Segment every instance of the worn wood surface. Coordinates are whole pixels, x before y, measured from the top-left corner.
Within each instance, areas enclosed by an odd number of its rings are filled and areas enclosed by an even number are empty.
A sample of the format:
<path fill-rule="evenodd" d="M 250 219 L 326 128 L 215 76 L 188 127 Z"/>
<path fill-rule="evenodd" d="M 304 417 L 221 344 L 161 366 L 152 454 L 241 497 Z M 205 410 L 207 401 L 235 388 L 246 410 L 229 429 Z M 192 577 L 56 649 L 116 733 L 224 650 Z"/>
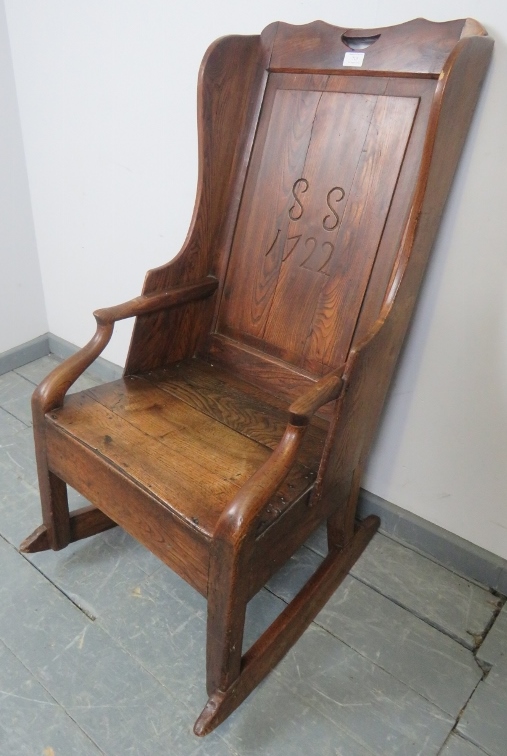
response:
<path fill-rule="evenodd" d="M 170 263 L 148 273 L 141 297 L 95 313 L 98 331 L 86 347 L 53 371 L 33 395 L 33 415 L 44 524 L 25 543 L 26 550 L 58 548 L 118 523 L 208 598 L 207 687 L 210 700 L 195 730 L 203 735 L 225 718 L 287 652 L 361 552 L 379 523 L 371 519 L 356 532 L 354 517 L 361 476 L 493 46 L 480 24 L 469 19 L 438 23 L 418 19 L 399 26 L 372 30 L 346 30 L 320 22 L 299 26 L 272 24 L 258 37 L 226 37 L 211 45 L 201 67 L 198 94 L 199 175 L 194 215 L 183 249 Z M 241 656 L 246 603 L 317 527 L 327 521 L 329 558 L 247 655 Z M 109 342 L 115 321 L 136 316 L 124 379 L 65 398 L 68 389 Z M 88 498 L 95 508 L 69 516 L 66 483 Z"/>
<path fill-rule="evenodd" d="M 184 522 L 163 505 L 158 498 L 147 491 L 131 478 L 112 473 L 111 466 L 100 454 L 69 435 L 61 432 L 52 425 L 47 428 L 48 446 L 50 451 L 49 463 L 57 475 L 78 491 L 88 500 L 131 534 L 203 595 L 207 594 L 209 551 L 208 541 L 201 531 L 194 528 L 190 534 Z M 83 471 L 91 470 L 92 474 L 83 475 Z"/>
<path fill-rule="evenodd" d="M 194 382 L 186 385 L 184 366 L 178 370 L 174 393 L 170 393 L 173 384 L 162 370 L 163 379 L 158 385 L 139 377 L 131 377 L 72 396 L 62 409 L 52 412 L 50 418 L 55 427 L 77 437 L 86 446 L 99 452 L 115 471 L 121 471 L 157 497 L 181 519 L 207 536 L 212 535 L 219 516 L 241 486 L 270 457 L 270 449 L 276 446 L 286 426 L 280 411 L 278 424 L 267 422 L 276 411 L 252 397 L 228 394 L 226 385 L 215 378 L 206 394 L 206 381 L 199 382 L 199 372 L 191 364 Z M 314 444 L 309 444 L 301 460 L 306 464 L 297 464 L 270 502 L 273 509 L 279 513 L 304 492 L 310 489 L 315 476 L 323 443 L 323 434 L 314 432 Z"/>

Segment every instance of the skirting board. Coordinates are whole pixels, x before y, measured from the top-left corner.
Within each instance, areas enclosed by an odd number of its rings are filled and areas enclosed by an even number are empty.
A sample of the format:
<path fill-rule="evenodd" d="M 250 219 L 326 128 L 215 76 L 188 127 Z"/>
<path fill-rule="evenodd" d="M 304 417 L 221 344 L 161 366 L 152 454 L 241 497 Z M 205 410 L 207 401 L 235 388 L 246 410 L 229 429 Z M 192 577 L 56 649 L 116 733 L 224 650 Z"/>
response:
<path fill-rule="evenodd" d="M 371 514 L 379 515 L 381 522 L 381 532 L 432 559 L 466 578 L 487 586 L 503 595 L 507 596 L 507 561 L 365 490 L 361 490 L 358 513 L 361 519 Z M 78 347 L 52 334 L 46 334 L 0 355 L 0 375 L 51 353 L 64 360 L 77 351 Z M 116 380 L 122 376 L 122 367 L 99 357 L 87 372 L 91 375 L 105 381 Z"/>
<path fill-rule="evenodd" d="M 358 510 L 360 520 L 371 514 L 377 514 L 381 520 L 380 531 L 392 538 L 406 545 L 468 579 L 481 583 L 507 597 L 507 561 L 478 546 L 395 505 L 368 491 L 361 489 Z"/>
<path fill-rule="evenodd" d="M 8 350 L 0 354 L 0 375 L 9 372 L 26 364 L 49 354 L 50 353 L 49 338 L 49 334 L 44 334 L 29 341 L 21 345 Z"/>

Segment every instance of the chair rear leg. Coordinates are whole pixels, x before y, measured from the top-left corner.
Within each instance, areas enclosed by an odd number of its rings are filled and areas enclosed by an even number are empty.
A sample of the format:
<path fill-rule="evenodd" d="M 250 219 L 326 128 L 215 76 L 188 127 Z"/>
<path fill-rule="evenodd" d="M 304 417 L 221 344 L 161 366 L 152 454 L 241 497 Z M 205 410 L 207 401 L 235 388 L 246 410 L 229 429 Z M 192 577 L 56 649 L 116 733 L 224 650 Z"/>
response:
<path fill-rule="evenodd" d="M 327 520 L 327 530 L 328 550 L 341 549 L 345 547 L 353 537 L 355 532 L 355 519 L 362 475 L 362 467 L 358 466 L 353 473 L 348 497 L 345 506 L 334 512 Z"/>

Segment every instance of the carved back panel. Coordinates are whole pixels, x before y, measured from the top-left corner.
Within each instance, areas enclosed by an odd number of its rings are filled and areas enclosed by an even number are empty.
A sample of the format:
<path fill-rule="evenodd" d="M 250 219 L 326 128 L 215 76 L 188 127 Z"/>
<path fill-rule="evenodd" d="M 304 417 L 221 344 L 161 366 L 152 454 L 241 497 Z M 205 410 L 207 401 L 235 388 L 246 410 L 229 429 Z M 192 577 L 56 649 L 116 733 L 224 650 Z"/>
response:
<path fill-rule="evenodd" d="M 420 213 L 439 120 L 439 105 L 455 60 L 490 45 L 482 28 L 471 19 L 439 23 L 418 19 L 399 26 L 363 31 L 334 27 L 319 21 L 299 27 L 277 22 L 267 27 L 259 37 L 228 37 L 215 42 L 204 58 L 199 84 L 200 172 L 194 216 L 185 246 L 173 261 L 148 273 L 143 293 L 150 294 L 212 274 L 219 282 L 217 298 L 137 319 L 125 372 L 146 372 L 195 354 L 218 363 L 288 399 L 300 394 L 306 385 L 342 362 L 371 329 L 381 310 L 385 296 L 409 257 L 419 220 L 433 235 L 450 179 L 426 202 L 432 211 Z M 481 72 L 459 72 L 462 82 L 452 110 L 473 99 Z M 453 122 L 452 135 L 443 152 L 457 156 L 466 131 Z M 431 169 L 440 173 L 447 161 L 441 156 Z M 414 265 L 422 269 L 427 256 L 425 251 Z"/>
<path fill-rule="evenodd" d="M 317 375 L 341 363 L 346 358 L 382 237 L 419 106 L 419 97 L 387 94 L 386 80 L 373 88 L 383 93 L 368 93 L 368 87 L 355 86 L 357 91 L 336 91 L 344 77 L 297 74 L 271 74 L 237 221 L 218 322 L 218 332 L 253 346 Z"/>

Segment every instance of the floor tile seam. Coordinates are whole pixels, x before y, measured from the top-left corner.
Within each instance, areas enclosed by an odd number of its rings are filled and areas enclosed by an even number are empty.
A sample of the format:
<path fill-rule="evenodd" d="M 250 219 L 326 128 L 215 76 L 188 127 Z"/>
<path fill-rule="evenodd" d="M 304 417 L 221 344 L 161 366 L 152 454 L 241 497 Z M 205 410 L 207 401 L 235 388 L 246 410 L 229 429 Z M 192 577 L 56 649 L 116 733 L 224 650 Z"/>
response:
<path fill-rule="evenodd" d="M 19 430 L 12 435 L 14 435 L 26 429 L 32 427 L 12 412 L 3 404 L 0 404 L 0 408 L 6 412 L 8 414 L 19 422 L 21 422 L 25 427 Z"/>
<path fill-rule="evenodd" d="M 36 382 L 30 378 L 28 378 L 20 373 L 19 370 L 26 366 L 19 366 L 18 368 L 14 368 L 12 372 L 17 374 L 17 375 L 30 383 L 35 387 L 36 387 L 40 384 Z M 29 364 L 31 363 L 26 363 Z"/>
<path fill-rule="evenodd" d="M 130 657 L 142 670 L 148 674 L 150 678 L 163 688 L 169 698 L 177 705 L 182 705 L 185 709 L 189 711 L 190 715 L 195 714 L 185 702 L 179 699 L 169 690 L 165 684 L 161 681 L 127 648 L 104 627 L 100 621 L 93 621 L 93 624 L 99 627 L 110 639 L 113 644 L 118 647 Z M 4 638 L 0 638 L 0 640 L 14 655 L 27 670 L 30 675 L 34 678 L 54 701 L 87 737 L 103 756 L 109 755 L 99 747 L 85 729 L 78 722 L 62 703 L 50 692 L 44 683 L 36 673 L 31 671 L 15 653 L 6 642 Z M 222 736 L 220 736 L 226 748 L 231 751 L 230 756 L 241 756 L 232 750 Z M 43 576 L 53 585 L 55 584 L 44 575 Z M 55 586 L 60 593 L 64 592 L 56 586 Z M 40 572 L 36 566 L 32 565 L 36 570 Z M 88 620 L 90 618 L 83 612 Z M 82 610 L 77 604 L 78 609 Z"/>
<path fill-rule="evenodd" d="M 52 353 L 48 355 L 52 357 L 58 362 L 53 367 L 49 368 L 47 372 L 42 379 L 36 380 L 27 377 L 20 372 L 19 371 L 31 363 L 27 363 L 14 369 L 10 372 L 16 373 L 20 377 L 32 384 L 34 387 L 38 387 L 43 380 L 54 370 L 62 364 L 65 360 Z M 79 375 L 71 386 L 82 376 L 88 377 L 93 380 L 99 381 L 101 383 L 106 383 L 109 381 L 105 381 L 92 371 L 91 373 L 88 367 L 84 372 Z M 38 361 L 35 360 L 31 362 Z"/>
<path fill-rule="evenodd" d="M 285 681 L 277 666 L 272 672 L 283 687 L 287 691 L 293 696 L 297 697 L 302 703 L 313 711 L 318 715 L 323 717 L 333 725 L 338 732 L 342 732 L 349 736 L 353 741 L 359 745 L 372 756 L 387 756 L 379 751 L 373 751 L 369 745 L 358 739 L 357 732 L 336 722 L 331 716 L 324 711 L 318 708 L 310 702 L 301 694 L 287 683 Z M 312 688 L 315 692 L 319 692 Z"/>
<path fill-rule="evenodd" d="M 101 621 L 100 615 L 96 619 L 96 624 L 111 640 L 111 641 L 121 649 L 145 672 L 159 685 L 163 688 L 169 698 L 179 706 L 182 706 L 189 714 L 190 719 L 196 716 L 194 708 L 184 700 L 177 697 L 157 675 L 152 672 L 139 657 L 132 652 L 121 640 L 111 634 L 107 627 Z M 226 748 L 231 752 L 229 756 L 241 756 L 241 754 L 233 749 L 218 731 L 217 734 L 223 742 Z M 206 703 L 204 701 L 203 708 Z"/>
<path fill-rule="evenodd" d="M 113 644 L 118 647 L 124 652 L 145 672 L 158 684 L 162 687 L 170 699 L 177 705 L 183 705 L 185 709 L 189 711 L 190 715 L 195 714 L 184 702 L 180 700 L 169 690 L 165 684 L 161 681 L 133 654 L 116 638 L 98 621 L 93 621 L 110 639 Z M 31 671 L 9 646 L 2 637 L 0 640 L 6 647 L 19 661 L 27 671 L 41 686 L 46 692 L 83 733 L 92 743 L 103 756 L 109 756 L 106 752 L 101 749 L 85 729 L 79 723 L 67 709 L 48 689 L 44 683 L 36 673 Z M 230 752 L 230 756 L 239 756 L 241 754 L 234 752 L 221 735 L 220 737 L 225 746 Z M 66 594 L 57 586 L 54 587 L 67 598 Z M 70 599 L 69 599 L 80 611 L 84 611 Z M 41 573 L 53 586 L 54 583 L 42 573 Z M 41 571 L 34 565 L 31 565 L 39 572 Z M 88 619 L 90 620 L 87 614 L 83 612 Z"/>
<path fill-rule="evenodd" d="M 9 375 L 15 377 L 14 386 L 12 384 L 4 387 L 0 387 L 0 400 L 2 403 L 7 402 L 17 401 L 21 399 L 26 399 L 31 397 L 33 387 L 35 384 L 30 380 L 12 371 L 11 372 L 0 376 L 1 379 Z M 5 396 L 9 397 L 6 400 Z M 31 393 L 25 393 L 29 391 Z"/>
<path fill-rule="evenodd" d="M 2 405 L 2 409 L 3 409 L 8 412 L 17 420 L 21 422 L 28 428 L 29 428 L 33 427 L 31 421 L 29 424 L 18 415 L 11 411 L 6 409 L 5 405 Z M 25 428 L 18 431 L 21 432 L 25 430 Z M 16 400 L 14 401 L 18 401 L 20 400 Z"/>
<path fill-rule="evenodd" d="M 492 610 L 492 616 L 486 625 L 486 629 L 483 637 L 479 645 L 472 647 L 467 646 L 464 641 L 455 635 L 433 622 L 427 617 L 397 600 L 394 597 L 384 594 L 381 589 L 364 579 L 354 573 L 352 568 L 348 575 L 387 600 L 399 607 L 452 640 L 475 655 L 476 652 L 480 647 L 489 633 L 502 609 L 507 600 L 502 603 L 497 609 Z M 302 546 L 322 558 L 321 554 L 305 544 L 306 545 Z M 495 595 L 492 590 L 484 589 L 492 595 Z M 499 595 L 499 599 L 504 598 Z M 474 636 L 470 635 L 471 639 Z"/>
<path fill-rule="evenodd" d="M 456 569 L 440 561 L 434 556 L 413 544 L 402 539 L 398 538 L 391 533 L 379 528 L 379 532 L 385 537 L 391 541 L 424 558 L 436 565 L 447 571 L 451 574 L 479 588 L 481 588 L 487 592 L 492 593 L 494 589 L 489 586 L 461 573 Z M 502 568 L 498 567 L 498 573 Z"/>
<path fill-rule="evenodd" d="M 417 612 L 417 610 L 407 606 L 391 596 L 385 594 L 376 586 L 350 571 L 348 575 L 387 600 L 399 607 L 452 640 L 464 648 L 473 653 L 477 648 L 468 646 L 463 640 L 430 620 L 427 616 Z M 318 556 L 322 556 L 319 552 L 315 552 Z M 308 548 L 313 551 L 310 547 L 304 546 L 304 548 Z"/>
<path fill-rule="evenodd" d="M 479 744 L 474 740 L 468 737 L 462 733 L 456 731 L 456 734 L 460 737 L 466 742 L 472 745 L 480 751 L 480 753 L 486 756 L 498 756 L 498 754 L 488 750 L 484 750 L 484 746 Z"/>
<path fill-rule="evenodd" d="M 396 544 L 418 555 L 464 581 L 484 590 L 489 593 L 492 593 L 494 589 L 487 585 L 467 576 L 450 566 L 445 564 L 429 553 L 421 549 L 407 541 L 397 538 L 391 533 L 380 527 L 378 533 Z M 305 544 L 305 547 L 322 557 L 325 557 L 317 547 Z M 502 598 L 507 599 L 502 593 Z M 498 571 L 502 570 L 499 566 Z"/>
<path fill-rule="evenodd" d="M 160 565 L 155 568 L 152 572 L 148 572 L 146 568 L 141 565 L 139 565 L 139 567 L 146 576 L 150 578 L 156 575 L 164 568 L 166 569 L 170 569 L 165 563 L 160 560 Z M 120 527 L 122 526 L 118 526 L 116 527 Z M 153 552 L 149 553 L 153 554 Z"/>
<path fill-rule="evenodd" d="M 494 611 L 489 623 L 486 627 L 483 638 L 473 653 L 477 664 L 484 672 L 489 673 L 495 662 L 490 663 L 486 661 L 482 662 L 477 658 L 481 648 L 491 632 L 492 632 L 505 604 L 505 602 Z"/>
<path fill-rule="evenodd" d="M 442 756 L 444 749 L 450 741 L 453 735 L 466 743 L 470 743 L 478 748 L 481 754 L 484 754 L 484 756 L 491 756 L 481 748 L 471 741 L 466 738 L 460 733 L 459 733 L 453 728 L 449 734 L 449 735 L 436 756 Z"/>
<path fill-rule="evenodd" d="M 67 600 L 87 618 L 91 622 L 96 622 L 96 617 L 82 607 L 73 599 L 55 582 L 46 574 L 43 571 L 40 567 L 29 559 L 25 554 L 21 552 L 0 533 L 0 537 L 41 576 Z"/>
<path fill-rule="evenodd" d="M 360 651 L 351 646 L 328 629 L 317 622 L 311 621 L 314 625 L 325 632 L 335 640 L 343 644 L 366 661 L 405 687 L 437 709 L 443 714 L 451 719 L 455 719 L 457 715 L 453 712 L 446 711 L 436 703 L 406 682 L 401 680 L 392 673 L 379 664 L 371 660 Z M 96 616 L 96 622 L 105 633 L 127 653 L 173 697 L 174 696 L 162 680 L 161 680 L 144 665 L 143 661 L 123 644 L 118 638 L 114 637 L 102 623 L 100 616 Z M 286 606 L 288 601 L 286 601 L 268 588 L 264 589 L 276 598 L 280 599 Z M 193 714 L 193 709 L 183 701 L 180 702 Z"/>
<path fill-rule="evenodd" d="M 413 616 L 419 619 L 429 626 L 451 639 L 467 650 L 473 653 L 476 647 L 467 645 L 464 640 L 443 627 L 437 624 L 428 617 L 417 611 L 417 609 L 409 607 L 397 600 L 393 597 L 385 594 L 376 586 L 359 577 L 351 572 L 350 575 L 361 583 L 397 606 L 406 611 Z M 471 639 L 474 636 L 470 635 Z"/>
<path fill-rule="evenodd" d="M 338 640 L 367 661 L 404 686 L 436 708 L 444 714 L 452 718 L 456 718 L 456 712 L 446 710 L 427 695 L 416 688 L 409 682 L 401 679 L 391 671 L 387 669 L 381 664 L 372 660 L 361 651 L 337 636 L 325 627 L 314 620 L 313 624 L 325 631 L 334 638 Z"/>
<path fill-rule="evenodd" d="M 483 749 L 482 745 L 477 743 L 466 734 L 459 731 L 458 728 L 461 720 L 465 714 L 468 706 L 479 687 L 483 684 L 487 682 L 487 674 L 484 670 L 481 678 L 474 687 L 467 700 L 457 716 L 453 727 L 451 733 L 455 732 L 459 737 L 477 747 L 488 756 L 494 756 Z"/>
<path fill-rule="evenodd" d="M 100 755 L 107 756 L 89 734 L 75 719 L 68 711 L 63 703 L 59 701 L 51 691 L 47 687 L 42 679 L 30 669 L 18 655 L 9 645 L 4 638 L 0 638 L 0 643 L 4 645 L 26 671 L 28 675 L 36 681 L 58 708 L 62 710 L 67 717 L 73 722 L 78 729 L 97 749 Z"/>
<path fill-rule="evenodd" d="M 395 674 L 371 659 L 361 651 L 348 643 L 337 635 L 314 619 L 311 623 L 325 632 L 335 640 L 343 644 L 353 652 L 357 654 L 366 661 L 383 672 L 396 681 L 404 686 L 436 708 L 444 714 L 451 718 L 455 718 L 457 713 L 446 711 L 420 691 L 416 689 L 409 683 L 398 678 Z M 286 601 L 268 588 L 266 588 L 272 595 L 282 600 L 287 605 Z"/>
<path fill-rule="evenodd" d="M 184 700 L 180 700 L 167 686 L 163 681 L 158 678 L 156 674 L 149 669 L 141 658 L 137 655 L 119 638 L 111 633 L 107 626 L 103 624 L 99 615 L 96 620 L 96 624 L 111 640 L 115 644 L 123 651 L 156 682 L 166 691 L 169 697 L 185 707 L 187 710 L 192 711 L 191 710 Z"/>

